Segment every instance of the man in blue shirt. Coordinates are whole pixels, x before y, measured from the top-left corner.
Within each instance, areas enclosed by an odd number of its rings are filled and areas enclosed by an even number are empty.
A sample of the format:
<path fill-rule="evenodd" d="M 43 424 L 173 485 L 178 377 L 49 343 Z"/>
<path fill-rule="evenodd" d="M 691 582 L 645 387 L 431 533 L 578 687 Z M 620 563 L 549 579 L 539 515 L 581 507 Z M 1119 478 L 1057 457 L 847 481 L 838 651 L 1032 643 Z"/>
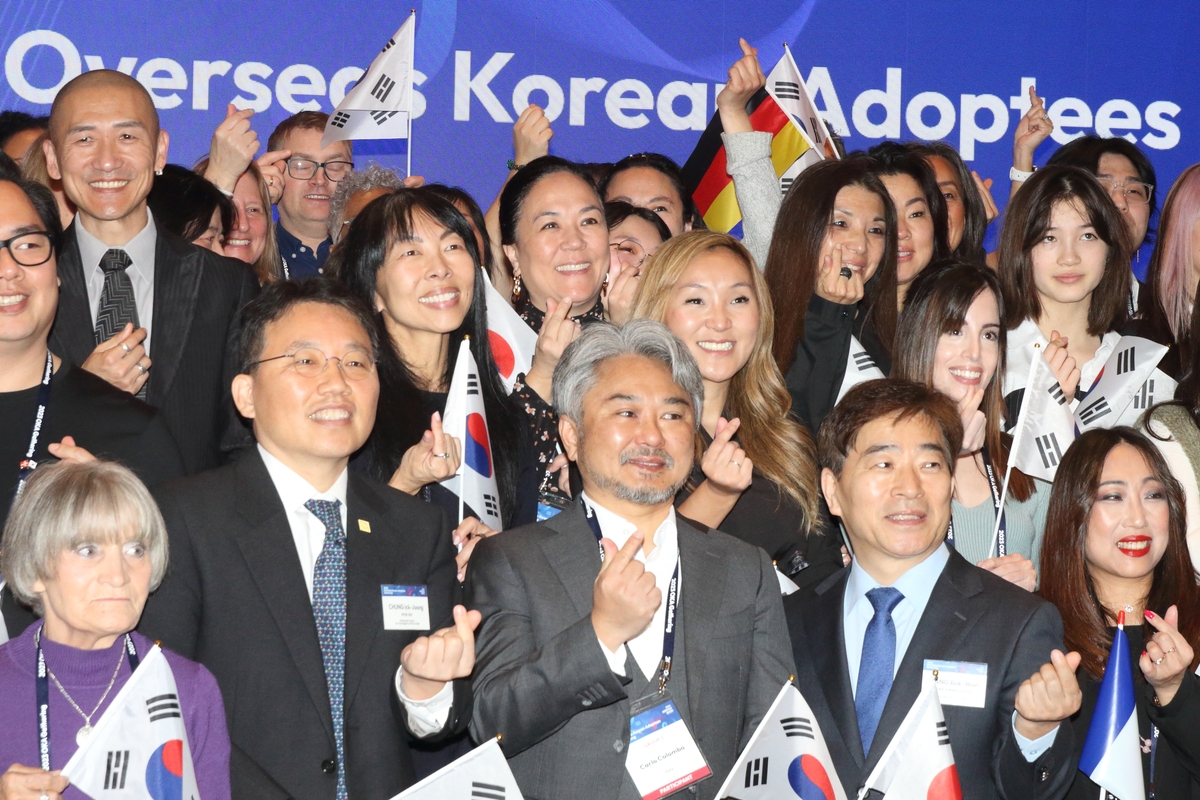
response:
<path fill-rule="evenodd" d="M 798 671 L 797 684 L 815 713 L 848 796 L 856 796 L 921 692 L 924 675 L 939 669 L 982 675 L 971 692 L 940 692 L 948 735 L 964 797 L 1042 800 L 1064 796 L 1076 770 L 1071 726 L 1059 724 L 1080 709 L 1081 694 L 1074 675 L 1080 656 L 1062 653 L 1062 620 L 1056 608 L 1030 593 L 967 562 L 944 542 L 950 521 L 954 466 L 961 448 L 962 426 L 954 402 L 926 386 L 898 380 L 875 380 L 851 389 L 825 420 L 819 434 L 822 490 L 832 513 L 841 518 L 854 554 L 852 565 L 813 589 L 792 594 L 784 602 Z"/>

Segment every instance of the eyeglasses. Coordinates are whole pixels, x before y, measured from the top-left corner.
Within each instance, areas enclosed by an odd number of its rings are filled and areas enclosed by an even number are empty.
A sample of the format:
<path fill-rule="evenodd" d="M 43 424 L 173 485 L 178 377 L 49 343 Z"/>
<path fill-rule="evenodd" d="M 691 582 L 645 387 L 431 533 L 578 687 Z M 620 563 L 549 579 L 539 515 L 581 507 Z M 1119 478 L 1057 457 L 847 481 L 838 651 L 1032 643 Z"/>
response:
<path fill-rule="evenodd" d="M 632 239 L 625 239 L 620 241 L 610 242 L 610 249 L 622 266 L 640 268 L 648 257 L 646 250 L 640 243 Z"/>
<path fill-rule="evenodd" d="M 286 354 L 257 361 L 255 364 L 261 364 L 281 359 L 290 358 L 297 373 L 306 378 L 313 378 L 323 374 L 330 361 L 336 361 L 340 370 L 346 379 L 354 381 L 364 380 L 375 372 L 375 363 L 363 355 L 336 357 L 328 357 L 316 348 L 305 348 L 290 354 Z"/>
<path fill-rule="evenodd" d="M 52 240 L 48 232 L 42 231 L 36 231 L 22 234 L 0 242 L 0 249 L 7 249 L 11 257 L 18 265 L 28 267 L 38 266 L 47 262 L 53 254 Z"/>
<path fill-rule="evenodd" d="M 318 162 L 311 159 L 296 157 L 285 159 L 289 176 L 298 180 L 309 180 L 313 178 L 319 168 L 324 169 L 326 177 L 333 182 L 338 182 L 354 169 L 353 161 L 335 160 L 324 162 Z"/>
<path fill-rule="evenodd" d="M 1127 181 L 1120 183 L 1110 178 L 1098 178 L 1100 183 L 1110 195 L 1119 189 L 1126 202 L 1132 205 L 1148 205 L 1154 186 L 1150 184 L 1138 181 Z"/>

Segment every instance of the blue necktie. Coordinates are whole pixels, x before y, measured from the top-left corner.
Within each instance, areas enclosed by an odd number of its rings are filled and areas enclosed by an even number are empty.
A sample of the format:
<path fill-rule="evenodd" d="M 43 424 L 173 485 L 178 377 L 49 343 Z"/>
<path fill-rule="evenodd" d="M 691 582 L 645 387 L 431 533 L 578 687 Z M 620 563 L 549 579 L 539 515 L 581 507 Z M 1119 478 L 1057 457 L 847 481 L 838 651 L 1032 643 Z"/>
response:
<path fill-rule="evenodd" d="M 864 756 L 869 751 L 893 682 L 896 653 L 896 630 L 890 613 L 904 597 L 900 591 L 891 587 L 879 587 L 866 592 L 875 612 L 866 629 L 860 662 L 855 700 L 856 712 Z"/>
<path fill-rule="evenodd" d="M 326 532 L 323 548 L 316 562 L 313 574 L 313 609 L 322 653 L 330 703 L 337 751 L 337 800 L 347 800 L 344 748 L 344 683 L 346 616 L 346 538 L 340 515 L 341 501 L 309 500 L 304 506 L 324 524 Z"/>

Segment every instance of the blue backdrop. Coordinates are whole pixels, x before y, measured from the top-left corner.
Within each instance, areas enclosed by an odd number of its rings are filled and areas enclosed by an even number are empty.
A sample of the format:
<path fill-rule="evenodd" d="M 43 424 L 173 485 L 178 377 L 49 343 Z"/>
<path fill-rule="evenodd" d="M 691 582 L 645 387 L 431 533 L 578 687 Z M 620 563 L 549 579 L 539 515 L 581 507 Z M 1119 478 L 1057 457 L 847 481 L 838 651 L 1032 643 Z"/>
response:
<path fill-rule="evenodd" d="M 996 201 L 1006 201 L 1012 135 L 1029 82 L 1047 99 L 1057 132 L 1037 153 L 1038 164 L 1071 136 L 1093 131 L 1135 139 L 1156 164 L 1161 199 L 1177 174 L 1196 158 L 1195 109 L 1200 101 L 1199 5 L 1193 0 L 1057 0 L 1053 2 L 942 0 L 795 0 L 788 2 L 736 0 L 415 0 L 395 4 L 372 0 L 242 0 L 5 0 L 0 11 L 0 52 L 5 53 L 0 106 L 46 114 L 56 87 L 80 71 L 105 66 L 131 73 L 151 89 L 171 140 L 171 161 L 188 165 L 206 152 L 209 138 L 230 100 L 258 110 L 254 125 L 263 140 L 278 121 L 303 107 L 331 110 L 416 3 L 418 91 L 412 146 L 414 173 L 465 187 L 487 206 L 503 178 L 511 149 L 511 123 L 529 101 L 543 105 L 554 119 L 553 153 L 582 160 L 613 160 L 635 151 L 655 150 L 684 161 L 714 109 L 713 101 L 743 35 L 757 46 L 768 72 L 788 41 L 820 107 L 854 150 L 884 138 L 942 138 L 954 144 L 983 176 L 996 179 Z M 356 161 L 403 165 L 404 142 L 372 142 L 356 147 Z"/>

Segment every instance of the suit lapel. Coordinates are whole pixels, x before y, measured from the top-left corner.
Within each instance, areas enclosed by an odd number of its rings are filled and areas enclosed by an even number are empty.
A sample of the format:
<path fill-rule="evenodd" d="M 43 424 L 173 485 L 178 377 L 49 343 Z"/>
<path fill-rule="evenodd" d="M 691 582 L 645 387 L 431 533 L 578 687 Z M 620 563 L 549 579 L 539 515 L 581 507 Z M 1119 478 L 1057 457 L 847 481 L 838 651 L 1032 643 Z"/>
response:
<path fill-rule="evenodd" d="M 52 335 L 52 348 L 57 354 L 78 365 L 83 363 L 96 346 L 94 325 L 86 285 L 86 279 L 75 234 L 75 223 L 71 224 L 64 233 L 57 264 L 57 272 L 60 282 L 58 304 Z"/>
<path fill-rule="evenodd" d="M 843 606 L 845 587 L 850 570 L 843 570 L 836 581 L 824 583 L 809 600 L 808 607 L 803 615 L 803 621 L 817 678 L 846 749 L 861 767 L 864 761 L 853 691 L 850 681 L 844 641 Z"/>
<path fill-rule="evenodd" d="M 558 535 L 540 540 L 540 547 L 559 578 L 565 592 L 571 599 L 577 615 L 584 616 L 592 611 L 593 588 L 601 563 L 595 538 L 587 522 L 581 501 L 576 501 L 572 506 L 545 523 L 550 528 L 557 531 Z"/>
<path fill-rule="evenodd" d="M 154 363 L 148 383 L 148 403 L 160 407 L 170 389 L 184 355 L 184 349 L 193 321 L 202 275 L 202 253 L 199 248 L 174 239 L 160 228 L 156 240 L 154 274 L 154 306 L 152 320 L 151 357 Z"/>
<path fill-rule="evenodd" d="M 306 686 L 331 742 L 334 738 L 331 709 L 322 656 L 313 612 L 291 530 L 282 503 L 257 450 L 252 450 L 238 462 L 237 510 L 249 525 L 237 534 L 237 542 L 248 567 L 274 619 Z"/>
<path fill-rule="evenodd" d="M 946 657 L 953 653 L 958 643 L 974 625 L 985 609 L 981 607 L 972 608 L 971 598 L 982 591 L 982 584 L 967 562 L 956 551 L 950 550 L 950 558 L 938 579 L 898 670 L 882 714 L 866 763 L 868 770 L 873 767 L 892 738 L 920 693 L 925 657 Z"/>
<path fill-rule="evenodd" d="M 693 728 L 698 724 L 703 695 L 703 684 L 706 668 L 708 646 L 719 615 L 724 595 L 728 569 L 726 563 L 710 549 L 708 537 L 677 516 L 678 544 L 681 562 L 681 582 L 679 604 L 684 643 L 686 649 L 685 672 L 688 702 Z"/>
<path fill-rule="evenodd" d="M 347 611 L 346 658 L 344 678 L 345 708 L 350 707 L 367 666 L 374 642 L 382 628 L 380 585 L 390 582 L 388 578 L 396 573 L 395 562 L 400 555 L 395 540 L 382 535 L 387 507 L 356 472 L 350 472 L 347 491 Z M 359 520 L 367 522 L 367 527 L 377 533 L 368 533 L 360 529 Z"/>

